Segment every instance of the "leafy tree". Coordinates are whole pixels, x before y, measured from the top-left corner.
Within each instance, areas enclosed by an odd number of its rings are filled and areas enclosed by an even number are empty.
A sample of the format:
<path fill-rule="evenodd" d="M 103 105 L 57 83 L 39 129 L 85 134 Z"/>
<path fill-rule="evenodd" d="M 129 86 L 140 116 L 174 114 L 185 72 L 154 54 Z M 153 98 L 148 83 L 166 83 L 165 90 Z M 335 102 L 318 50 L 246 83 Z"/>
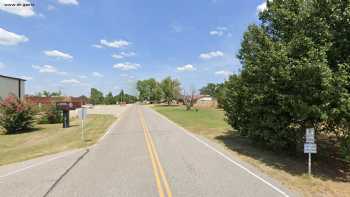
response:
<path fill-rule="evenodd" d="M 140 100 L 147 100 L 153 102 L 160 102 L 162 98 L 162 89 L 160 88 L 160 84 L 153 78 L 152 78 L 145 80 L 141 80 L 137 82 L 137 89 L 139 92 L 139 96 Z"/>
<path fill-rule="evenodd" d="M 103 95 L 104 94 L 95 88 L 91 88 L 90 99 L 91 103 L 95 105 L 98 104 L 103 104 L 104 99 Z"/>
<path fill-rule="evenodd" d="M 116 101 L 112 93 L 113 92 L 109 92 L 104 98 L 104 104 L 105 104 L 109 105 L 116 104 Z"/>
<path fill-rule="evenodd" d="M 116 103 L 117 102 L 119 102 L 134 103 L 137 101 L 137 97 L 136 97 L 132 95 L 130 95 L 124 92 L 124 90 L 121 90 L 119 94 L 115 96 Z"/>
<path fill-rule="evenodd" d="M 219 84 L 209 83 L 208 84 L 200 89 L 200 94 L 203 95 L 209 95 L 213 97 L 215 97 L 217 92 L 217 87 L 218 89 Z"/>
<path fill-rule="evenodd" d="M 327 1 L 312 0 L 308 1 L 300 0 L 285 1 L 281 0 L 267 1 L 267 9 L 260 14 L 261 25 L 250 25 L 244 36 L 241 48 L 238 56 L 243 64 L 241 74 L 232 76 L 226 84 L 226 95 L 224 105 L 228 121 L 240 133 L 266 145 L 278 149 L 286 149 L 294 152 L 298 144 L 302 143 L 306 127 L 316 127 L 318 132 L 324 132 L 324 128 L 331 126 L 341 128 L 343 138 L 348 140 L 349 130 L 346 123 L 350 120 L 349 71 L 349 57 L 345 51 L 349 49 L 348 41 L 343 41 L 348 35 L 350 25 L 342 25 L 350 19 L 350 12 L 345 12 L 349 7 L 350 2 L 333 0 Z"/>
<path fill-rule="evenodd" d="M 215 95 L 216 100 L 217 98 L 218 106 L 219 108 L 223 108 L 224 102 L 226 97 L 227 87 L 226 82 L 224 83 L 217 84 L 216 92 Z"/>
<path fill-rule="evenodd" d="M 45 90 L 42 92 L 40 92 L 35 95 L 40 97 L 44 96 L 45 97 L 50 97 L 54 96 L 59 97 L 57 96 L 62 96 L 62 92 L 60 90 L 56 92 L 50 92 Z"/>
<path fill-rule="evenodd" d="M 170 105 L 172 100 L 179 98 L 181 89 L 180 86 L 181 86 L 180 82 L 176 79 L 171 79 L 171 77 L 168 77 L 161 81 L 160 87 L 162 88 L 163 94 L 165 99 L 168 104 L 169 105 Z"/>

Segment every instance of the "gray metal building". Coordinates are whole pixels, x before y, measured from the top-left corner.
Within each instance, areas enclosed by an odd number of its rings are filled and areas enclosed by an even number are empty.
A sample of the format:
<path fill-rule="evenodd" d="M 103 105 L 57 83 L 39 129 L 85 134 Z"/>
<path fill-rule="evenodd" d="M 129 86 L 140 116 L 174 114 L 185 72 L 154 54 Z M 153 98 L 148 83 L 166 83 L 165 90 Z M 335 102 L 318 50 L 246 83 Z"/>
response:
<path fill-rule="evenodd" d="M 25 82 L 26 80 L 20 78 L 7 76 L 3 75 L 0 75 L 0 99 L 3 99 L 9 95 L 14 95 L 20 98 L 24 98 L 25 92 Z"/>

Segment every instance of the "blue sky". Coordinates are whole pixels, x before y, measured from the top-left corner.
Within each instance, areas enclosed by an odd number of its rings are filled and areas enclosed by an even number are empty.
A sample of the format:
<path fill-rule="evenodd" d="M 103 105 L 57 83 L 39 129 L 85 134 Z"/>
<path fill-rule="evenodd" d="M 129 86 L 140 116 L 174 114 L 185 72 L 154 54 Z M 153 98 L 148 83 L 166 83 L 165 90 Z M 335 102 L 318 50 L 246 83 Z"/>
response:
<path fill-rule="evenodd" d="M 22 77 L 28 79 L 26 86 L 26 93 L 30 94 L 44 90 L 55 91 L 60 90 L 66 95 L 89 95 L 90 87 L 95 87 L 106 93 L 110 91 L 116 93 L 123 89 L 130 93 L 135 94 L 135 84 L 137 80 L 153 77 L 159 80 L 167 76 L 179 79 L 185 89 L 192 87 L 199 89 L 208 82 L 223 82 L 230 73 L 239 71 L 241 66 L 236 56 L 244 32 L 249 24 L 257 22 L 257 10 L 262 9 L 264 0 L 175 0 L 171 1 L 157 0 L 101 0 L 97 1 L 85 0 L 0 0 L 0 74 Z M 6 3 L 33 3 L 35 6 L 5 6 Z"/>

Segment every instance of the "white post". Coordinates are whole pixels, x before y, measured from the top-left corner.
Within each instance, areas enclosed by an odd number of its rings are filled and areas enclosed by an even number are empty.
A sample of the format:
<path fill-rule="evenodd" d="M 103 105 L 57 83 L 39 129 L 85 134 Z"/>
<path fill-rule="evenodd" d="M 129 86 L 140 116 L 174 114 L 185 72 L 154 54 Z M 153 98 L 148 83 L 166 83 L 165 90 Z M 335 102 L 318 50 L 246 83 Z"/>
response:
<path fill-rule="evenodd" d="M 82 132 L 81 136 L 83 141 L 85 141 L 84 136 L 84 119 L 82 119 Z"/>
<path fill-rule="evenodd" d="M 310 177 L 311 175 L 311 153 L 308 153 L 309 157 L 308 155 L 308 173 Z"/>

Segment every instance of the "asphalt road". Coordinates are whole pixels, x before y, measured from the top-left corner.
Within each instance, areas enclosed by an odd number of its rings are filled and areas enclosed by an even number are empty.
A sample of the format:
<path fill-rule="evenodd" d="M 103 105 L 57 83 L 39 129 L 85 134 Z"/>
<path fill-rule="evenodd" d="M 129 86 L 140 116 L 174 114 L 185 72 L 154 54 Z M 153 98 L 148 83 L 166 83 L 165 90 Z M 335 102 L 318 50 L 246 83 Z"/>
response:
<path fill-rule="evenodd" d="M 234 158 L 226 156 L 226 152 L 217 145 L 202 138 L 189 133 L 149 108 L 134 105 L 124 112 L 118 122 L 113 126 L 105 137 L 96 145 L 85 150 L 78 150 L 45 157 L 21 163 L 0 167 L 0 196 L 40 196 L 69 197 L 73 196 L 90 197 L 126 196 L 135 197 L 169 197 L 173 196 L 188 197 L 201 197 L 264 196 L 268 197 L 281 196 L 295 196 L 287 190 L 276 181 L 262 174 L 250 166 Z"/>

